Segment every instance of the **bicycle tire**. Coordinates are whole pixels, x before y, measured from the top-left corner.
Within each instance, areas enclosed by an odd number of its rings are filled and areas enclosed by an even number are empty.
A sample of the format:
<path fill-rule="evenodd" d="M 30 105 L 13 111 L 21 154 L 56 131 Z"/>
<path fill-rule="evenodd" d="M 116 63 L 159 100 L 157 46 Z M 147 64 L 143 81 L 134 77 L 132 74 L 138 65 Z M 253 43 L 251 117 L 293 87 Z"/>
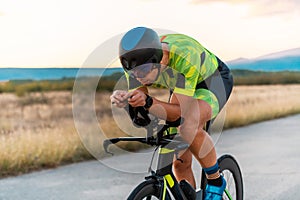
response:
<path fill-rule="evenodd" d="M 147 180 L 138 185 L 131 193 L 127 199 L 128 200 L 141 200 L 145 199 L 146 200 L 159 199 L 161 191 L 158 181 L 151 179 L 152 180 Z M 168 191 L 166 195 L 166 200 L 170 200 L 171 199 L 168 193 Z"/>
<path fill-rule="evenodd" d="M 222 155 L 218 160 L 219 165 L 220 169 L 220 173 L 222 174 L 225 179 L 227 183 L 226 189 L 229 193 L 233 200 L 243 200 L 243 195 L 244 197 L 243 190 L 243 183 L 242 174 L 239 166 L 237 162 L 233 156 L 229 155 Z M 207 181 L 206 177 L 203 170 L 202 173 L 201 187 L 204 191 L 207 183 Z M 227 193 L 226 195 L 224 191 L 223 198 L 223 200 L 225 200 L 229 199 Z"/>

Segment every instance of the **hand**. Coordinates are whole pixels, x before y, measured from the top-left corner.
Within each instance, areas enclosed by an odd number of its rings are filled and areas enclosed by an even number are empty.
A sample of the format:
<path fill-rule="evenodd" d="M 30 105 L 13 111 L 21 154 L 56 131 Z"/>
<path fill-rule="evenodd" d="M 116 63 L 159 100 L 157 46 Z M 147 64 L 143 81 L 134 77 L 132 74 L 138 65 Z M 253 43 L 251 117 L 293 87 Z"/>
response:
<path fill-rule="evenodd" d="M 130 96 L 130 93 L 126 91 L 122 90 L 115 90 L 111 96 L 110 95 L 111 103 L 113 104 L 120 108 L 124 108 L 127 104 L 128 103 L 127 100 Z"/>
<path fill-rule="evenodd" d="M 146 100 L 147 96 L 146 95 L 143 91 L 139 90 L 135 90 L 129 93 L 130 98 L 128 99 L 128 103 L 132 106 L 134 107 L 143 106 L 146 104 Z"/>

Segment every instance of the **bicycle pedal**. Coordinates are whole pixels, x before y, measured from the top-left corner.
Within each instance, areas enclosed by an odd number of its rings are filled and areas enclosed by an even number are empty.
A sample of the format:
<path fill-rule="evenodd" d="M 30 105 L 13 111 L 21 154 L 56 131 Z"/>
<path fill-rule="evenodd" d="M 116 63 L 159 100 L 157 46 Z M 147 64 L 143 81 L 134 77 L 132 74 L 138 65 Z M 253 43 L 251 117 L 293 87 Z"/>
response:
<path fill-rule="evenodd" d="M 196 200 L 196 195 L 197 197 L 195 189 L 185 180 L 181 180 L 183 181 L 180 181 L 179 186 L 180 184 L 180 187 L 187 198 L 187 199 L 192 200 Z"/>

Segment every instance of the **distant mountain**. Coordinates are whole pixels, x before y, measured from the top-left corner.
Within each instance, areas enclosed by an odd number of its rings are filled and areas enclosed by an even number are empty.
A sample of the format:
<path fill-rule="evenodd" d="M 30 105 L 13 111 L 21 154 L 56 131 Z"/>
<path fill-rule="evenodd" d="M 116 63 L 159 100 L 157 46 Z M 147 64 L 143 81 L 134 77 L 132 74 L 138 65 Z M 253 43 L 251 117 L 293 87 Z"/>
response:
<path fill-rule="evenodd" d="M 235 65 L 245 63 L 251 62 L 252 61 L 246 58 L 241 58 L 243 57 L 239 58 L 238 58 L 234 60 L 228 61 L 227 64 Z"/>
<path fill-rule="evenodd" d="M 226 62 L 231 69 L 242 69 L 260 71 L 300 71 L 300 48 L 294 48 L 296 49 L 292 49 L 284 51 L 274 53 L 263 56 L 253 59 L 240 58 L 230 61 Z"/>
<path fill-rule="evenodd" d="M 259 57 L 256 59 L 270 59 L 288 57 L 300 56 L 300 48 L 295 48 L 293 49 L 287 50 L 274 53 L 268 54 L 264 56 Z"/>

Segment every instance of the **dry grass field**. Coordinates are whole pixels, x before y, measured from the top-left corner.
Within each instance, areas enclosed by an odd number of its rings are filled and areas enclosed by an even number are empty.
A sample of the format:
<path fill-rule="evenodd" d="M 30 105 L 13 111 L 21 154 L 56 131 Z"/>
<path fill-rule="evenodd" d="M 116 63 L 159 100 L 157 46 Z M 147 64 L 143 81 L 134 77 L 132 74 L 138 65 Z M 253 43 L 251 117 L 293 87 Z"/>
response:
<path fill-rule="evenodd" d="M 88 134 L 83 137 L 78 135 L 74 124 L 72 110 L 72 92 L 48 92 L 46 93 L 31 93 L 22 97 L 18 97 L 13 94 L 0 94 L 0 104 L 1 108 L 0 117 L 0 176 L 14 175 L 27 172 L 38 169 L 57 166 L 62 164 L 84 160 L 93 158 L 82 144 L 83 139 L 88 147 L 89 143 L 100 151 L 103 151 L 100 147 L 101 140 L 105 137 L 93 134 Z M 300 113 L 300 85 L 272 85 L 270 86 L 238 86 L 234 88 L 232 95 L 226 107 L 226 113 L 225 128 L 235 127 L 270 119 L 286 116 L 291 114 Z M 120 136 L 125 135 L 118 127 L 117 123 L 112 119 L 111 106 L 109 100 L 110 93 L 101 92 L 96 94 L 96 102 L 95 106 L 97 119 L 107 137 Z M 169 96 L 165 92 L 155 90 L 150 92 L 161 99 L 166 100 Z M 141 146 L 136 145 L 122 144 L 124 148 L 135 150 Z M 82 121 L 82 126 L 88 130 L 90 126 L 88 119 Z M 94 109 L 89 105 L 84 105 L 84 99 L 80 104 L 83 109 Z"/>
<path fill-rule="evenodd" d="M 232 95 L 227 105 L 227 111 L 225 123 L 225 128 L 229 128 L 246 125 L 248 124 L 276 118 L 282 117 L 293 114 L 300 113 L 300 85 L 271 85 L 267 86 L 240 86 L 234 87 Z"/>
<path fill-rule="evenodd" d="M 83 146 L 76 132 L 72 118 L 72 96 L 70 92 L 50 92 L 45 94 L 41 93 L 31 94 L 22 98 L 18 97 L 13 94 L 0 94 L 0 101 L 1 110 L 0 115 L 0 176 L 13 175 L 47 167 L 53 167 L 65 163 L 79 161 L 90 157 L 88 153 Z"/>

